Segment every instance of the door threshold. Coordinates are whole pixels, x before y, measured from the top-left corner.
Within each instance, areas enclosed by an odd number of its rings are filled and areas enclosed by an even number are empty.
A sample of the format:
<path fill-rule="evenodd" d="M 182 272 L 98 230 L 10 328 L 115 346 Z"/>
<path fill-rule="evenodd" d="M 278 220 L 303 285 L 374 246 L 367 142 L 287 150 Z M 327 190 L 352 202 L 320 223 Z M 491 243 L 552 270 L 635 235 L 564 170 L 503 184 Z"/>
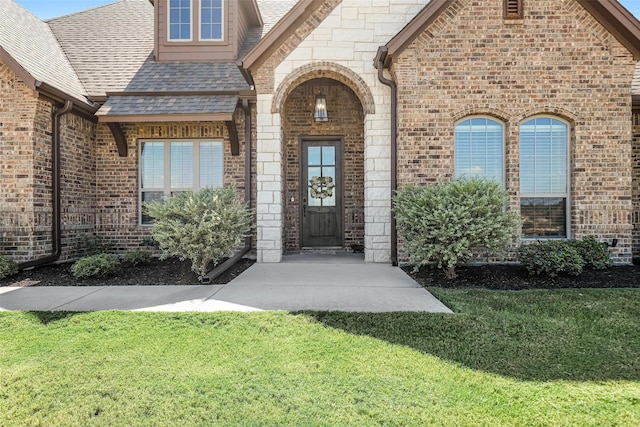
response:
<path fill-rule="evenodd" d="M 345 252 L 345 248 L 338 246 L 333 247 L 304 247 L 300 249 L 300 254 L 335 254 Z"/>

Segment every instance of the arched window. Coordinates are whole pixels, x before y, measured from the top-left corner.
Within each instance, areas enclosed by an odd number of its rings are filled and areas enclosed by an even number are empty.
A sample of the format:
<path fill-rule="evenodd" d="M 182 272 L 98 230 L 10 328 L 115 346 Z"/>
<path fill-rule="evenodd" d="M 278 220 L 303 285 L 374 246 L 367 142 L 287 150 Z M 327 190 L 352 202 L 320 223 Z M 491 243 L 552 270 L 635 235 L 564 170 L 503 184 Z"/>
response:
<path fill-rule="evenodd" d="M 569 126 L 564 122 L 550 117 L 538 117 L 520 124 L 520 183 L 521 215 L 524 221 L 523 228 L 523 237 L 568 237 L 569 233 L 568 221 L 569 215 L 568 201 L 569 195 L 568 157 L 569 135 Z"/>
<path fill-rule="evenodd" d="M 504 184 L 504 162 L 503 157 L 504 135 L 504 125 L 489 118 L 477 117 L 464 120 L 455 126 L 455 177 L 478 177 L 491 179 Z"/>

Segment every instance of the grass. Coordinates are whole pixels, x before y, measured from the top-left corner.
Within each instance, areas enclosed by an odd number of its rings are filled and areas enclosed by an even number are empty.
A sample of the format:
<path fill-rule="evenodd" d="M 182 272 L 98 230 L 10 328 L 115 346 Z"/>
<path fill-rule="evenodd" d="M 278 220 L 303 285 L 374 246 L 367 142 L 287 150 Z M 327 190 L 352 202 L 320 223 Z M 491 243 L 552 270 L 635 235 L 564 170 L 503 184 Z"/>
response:
<path fill-rule="evenodd" d="M 326 312 L 289 314 L 282 312 L 244 313 L 130 313 L 124 312 L 66 313 L 0 313 L 0 425 L 303 425 L 426 425 L 637 426 L 640 412 L 640 290 L 599 290 L 502 292 L 434 289 L 435 293 L 460 314 L 452 315 L 404 313 L 371 314 Z"/>

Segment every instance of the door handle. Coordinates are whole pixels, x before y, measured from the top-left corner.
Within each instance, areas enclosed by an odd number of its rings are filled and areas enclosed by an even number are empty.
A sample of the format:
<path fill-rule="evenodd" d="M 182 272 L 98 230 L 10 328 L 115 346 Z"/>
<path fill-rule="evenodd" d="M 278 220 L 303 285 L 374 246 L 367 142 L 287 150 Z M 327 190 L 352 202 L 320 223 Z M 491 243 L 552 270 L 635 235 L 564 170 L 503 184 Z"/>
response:
<path fill-rule="evenodd" d="M 303 217 L 306 217 L 306 200 L 307 202 L 306 198 L 304 199 L 303 200 Z"/>

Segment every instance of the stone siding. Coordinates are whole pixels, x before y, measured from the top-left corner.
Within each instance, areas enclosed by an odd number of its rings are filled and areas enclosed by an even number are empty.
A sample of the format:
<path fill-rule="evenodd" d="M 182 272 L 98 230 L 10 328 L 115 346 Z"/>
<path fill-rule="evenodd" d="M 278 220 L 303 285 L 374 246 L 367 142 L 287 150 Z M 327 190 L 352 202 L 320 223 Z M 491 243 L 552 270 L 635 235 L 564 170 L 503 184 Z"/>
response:
<path fill-rule="evenodd" d="M 397 58 L 392 70 L 399 87 L 399 184 L 426 183 L 449 179 L 453 176 L 454 158 L 454 123 L 468 116 L 487 115 L 495 117 L 506 125 L 506 186 L 511 196 L 511 207 L 519 210 L 519 123 L 538 114 L 556 116 L 571 124 L 570 159 L 571 236 L 579 238 L 588 234 L 608 243 L 618 238 L 618 245 L 612 252 L 615 261 L 621 263 L 631 262 L 632 232 L 631 103 L 630 88 L 635 65 L 632 55 L 575 0 L 525 0 L 524 20 L 504 20 L 502 15 L 503 0 L 457 0 Z"/>
<path fill-rule="evenodd" d="M 260 209 L 280 211 L 284 202 L 284 185 L 282 181 L 284 152 L 289 130 L 283 124 L 280 102 L 285 103 L 287 95 L 306 80 L 325 77 L 341 82 L 353 90 L 359 99 L 364 116 L 364 171 L 365 259 L 369 262 L 390 262 L 391 249 L 390 232 L 391 205 L 390 172 L 390 89 L 379 82 L 373 63 L 378 47 L 385 44 L 411 20 L 425 5 L 424 0 L 327 0 L 298 31 L 285 42 L 260 68 L 254 77 L 258 94 L 258 170 L 267 171 L 268 175 L 257 178 L 265 181 L 272 190 L 262 192 L 258 183 L 258 262 L 277 262 L 281 260 L 282 240 L 286 234 L 283 230 L 283 221 L 280 213 L 267 213 L 270 219 L 262 222 Z M 373 99 L 374 105 L 369 105 L 368 99 Z"/>

